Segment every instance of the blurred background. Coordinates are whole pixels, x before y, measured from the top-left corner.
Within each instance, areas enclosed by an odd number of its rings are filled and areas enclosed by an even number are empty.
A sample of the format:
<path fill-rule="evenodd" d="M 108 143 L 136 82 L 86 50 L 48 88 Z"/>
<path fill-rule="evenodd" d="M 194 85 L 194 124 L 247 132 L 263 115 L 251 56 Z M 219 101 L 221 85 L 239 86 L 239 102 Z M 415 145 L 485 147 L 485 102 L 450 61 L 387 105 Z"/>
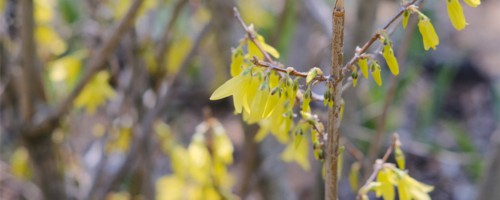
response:
<path fill-rule="evenodd" d="M 279 62 L 303 72 L 314 66 L 329 72 L 332 0 L 84 0 L 1 0 L 0 6 L 0 199 L 94 199 L 198 199 L 175 193 L 193 193 L 199 187 L 206 192 L 207 185 L 196 185 L 198 175 L 192 174 L 193 179 L 173 179 L 182 169 L 198 159 L 215 159 L 210 151 L 224 145 L 232 158 L 223 164 L 224 174 L 213 175 L 214 199 L 323 199 L 321 164 L 309 151 L 310 169 L 306 170 L 295 163 L 282 161 L 281 156 L 285 146 L 269 135 L 261 142 L 255 142 L 254 137 L 259 129 L 257 125 L 246 125 L 234 111 L 231 98 L 215 101 L 208 101 L 213 90 L 230 78 L 231 47 L 236 47 L 245 33 L 233 16 L 233 6 L 238 7 L 246 23 L 251 24 L 281 55 Z M 394 50 L 400 64 L 400 75 L 395 77 L 383 66 L 383 85 L 379 88 L 372 79 L 360 78 L 357 86 L 344 92 L 345 112 L 341 130 L 346 151 L 343 157 L 339 199 L 354 199 L 356 192 L 347 179 L 353 162 L 360 161 L 359 183 L 364 183 L 375 158 L 381 157 L 391 142 L 392 133 L 397 132 L 400 136 L 409 174 L 416 179 L 436 187 L 430 194 L 433 199 L 498 199 L 500 193 L 500 120 L 500 1 L 484 0 L 480 6 L 472 8 L 462 3 L 468 25 L 463 31 L 456 31 L 448 20 L 445 1 L 424 1 L 420 10 L 430 17 L 440 38 L 440 43 L 436 50 L 425 51 L 416 25 L 417 19 L 413 14 L 406 30 L 397 25 L 392 36 Z M 356 46 L 361 46 L 400 9 L 401 2 L 390 0 L 346 1 L 345 60 L 351 60 Z M 192 149 L 200 142 L 197 136 L 211 131 L 228 137 L 230 142 L 202 142 L 211 154 L 206 158 Z M 321 102 L 314 102 L 311 108 L 326 122 L 326 109 Z M 322 94 L 326 88 L 318 86 L 312 90 Z M 210 194 L 201 192 L 201 199 L 211 199 Z M 377 42 L 370 52 L 379 47 Z"/>

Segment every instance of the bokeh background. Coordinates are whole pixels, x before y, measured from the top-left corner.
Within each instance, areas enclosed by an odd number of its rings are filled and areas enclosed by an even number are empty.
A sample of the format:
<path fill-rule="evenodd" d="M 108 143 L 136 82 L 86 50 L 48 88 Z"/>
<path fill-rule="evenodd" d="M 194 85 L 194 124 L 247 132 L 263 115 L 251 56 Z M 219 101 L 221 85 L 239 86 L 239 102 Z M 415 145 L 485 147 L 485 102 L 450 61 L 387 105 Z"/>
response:
<path fill-rule="evenodd" d="M 270 135 L 259 143 L 253 140 L 259 126 L 246 124 L 234 113 L 231 98 L 217 101 L 208 101 L 213 90 L 228 79 L 232 48 L 236 46 L 245 33 L 233 16 L 233 7 L 238 6 L 244 20 L 265 37 L 267 42 L 281 53 L 280 62 L 304 72 L 314 66 L 328 71 L 330 60 L 331 12 L 333 0 L 145 0 L 130 28 L 125 30 L 108 56 L 104 57 L 102 71 L 91 82 L 94 86 L 85 97 L 78 97 L 50 134 L 51 148 L 36 155 L 38 143 L 26 137 L 27 124 L 43 119 L 48 110 L 58 106 L 71 92 L 97 57 L 126 14 L 132 0 L 1 0 L 0 26 L 0 199 L 43 199 L 43 191 L 51 182 L 40 181 L 40 174 L 50 175 L 43 166 L 56 168 L 63 187 L 68 199 L 160 199 L 162 187 L 158 187 L 158 180 L 172 173 L 172 158 L 165 151 L 168 145 L 154 127 L 158 121 L 170 127 L 169 134 L 182 146 L 189 146 L 198 125 L 211 117 L 221 122 L 234 148 L 233 163 L 226 166 L 231 178 L 228 191 L 242 199 L 323 199 L 321 165 L 310 152 L 311 169 L 305 170 L 295 163 L 284 162 L 280 157 L 285 147 Z M 424 51 L 414 15 L 407 28 L 397 27 L 391 36 L 401 69 L 400 75 L 394 78 L 383 65 L 383 87 L 377 86 L 372 79 L 360 79 L 357 87 L 348 89 L 344 94 L 345 112 L 341 128 L 344 144 L 349 146 L 344 154 L 342 176 L 340 180 L 340 199 L 354 199 L 356 192 L 352 190 L 347 178 L 352 163 L 360 160 L 362 164 L 359 182 L 363 182 L 371 169 L 370 159 L 380 157 L 391 142 L 392 133 L 397 132 L 401 139 L 410 175 L 420 181 L 434 186 L 431 198 L 444 200 L 497 199 L 500 195 L 497 187 L 500 183 L 500 118 L 500 1 L 484 0 L 476 9 L 463 5 L 468 25 L 463 31 L 455 31 L 448 18 L 445 1 L 424 1 L 421 10 L 430 17 L 440 38 L 440 43 L 436 50 Z M 390 0 L 346 1 L 345 59 L 350 60 L 356 46 L 361 46 L 400 9 L 401 2 Z M 24 46 L 25 2 L 34 2 L 34 46 Z M 313 110 L 326 122 L 326 109 L 321 102 L 312 104 Z M 31 101 L 36 112 L 27 121 L 23 104 Z M 32 63 L 37 81 L 24 72 L 26 63 Z M 59 160 L 56 165 L 43 165 L 51 159 Z M 326 89 L 319 85 L 313 90 L 321 94 Z M 43 98 L 36 94 L 42 89 Z M 32 56 L 25 56 L 28 48 Z M 33 158 L 40 158 L 38 166 Z"/>

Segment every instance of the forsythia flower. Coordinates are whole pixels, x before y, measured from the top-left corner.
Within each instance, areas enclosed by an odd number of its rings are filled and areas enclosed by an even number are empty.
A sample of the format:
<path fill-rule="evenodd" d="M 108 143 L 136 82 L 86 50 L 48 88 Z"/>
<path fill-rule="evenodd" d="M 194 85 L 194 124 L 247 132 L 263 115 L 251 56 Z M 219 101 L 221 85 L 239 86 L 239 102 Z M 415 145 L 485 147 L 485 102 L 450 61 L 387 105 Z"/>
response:
<path fill-rule="evenodd" d="M 393 172 L 389 169 L 383 168 L 385 169 L 380 170 L 377 175 L 377 180 L 380 184 L 380 186 L 376 188 L 376 196 L 379 197 L 383 196 L 383 200 L 391 200 L 395 199 L 395 193 L 393 185 L 396 183 Z"/>
<path fill-rule="evenodd" d="M 105 71 L 101 71 L 95 75 L 91 81 L 87 84 L 83 90 L 75 100 L 75 107 L 85 107 L 88 113 L 94 113 L 98 106 L 104 104 L 107 99 L 111 99 L 115 95 L 115 91 L 113 89 L 108 83 L 109 73 Z"/>
<path fill-rule="evenodd" d="M 373 61 L 371 65 L 370 69 L 371 67 L 372 76 L 377 85 L 380 86 L 382 85 L 381 72 L 380 65 L 378 63 L 374 62 Z"/>
<path fill-rule="evenodd" d="M 407 10 L 403 13 L 403 21 L 402 19 L 403 28 L 407 28 L 406 27 L 408 23 L 409 18 L 411 14 L 411 11 Z"/>
<path fill-rule="evenodd" d="M 245 90 L 249 87 L 251 79 L 252 79 L 249 70 L 234 77 L 227 81 L 222 85 L 214 91 L 209 100 L 216 100 L 224 98 L 229 96 L 233 96 L 234 105 L 236 113 L 241 113 L 244 106 L 244 100 Z"/>
<path fill-rule="evenodd" d="M 362 72 L 364 77 L 367 78 L 368 78 L 368 64 L 367 59 L 362 58 L 358 60 L 358 64 L 360 68 L 360 69 Z"/>
<path fill-rule="evenodd" d="M 424 49 L 427 50 L 430 48 L 436 49 L 436 47 L 439 43 L 439 39 L 431 22 L 430 21 L 427 17 L 423 17 L 421 16 L 418 24 L 419 30 L 422 36 L 424 45 Z"/>
<path fill-rule="evenodd" d="M 398 188 L 399 198 L 401 200 L 410 200 L 414 199 L 423 200 L 429 200 L 431 199 L 428 193 L 432 191 L 433 187 L 432 186 L 421 183 L 411 177 L 405 172 L 400 172 L 400 177 L 397 183 Z"/>
<path fill-rule="evenodd" d="M 471 7 L 476 7 L 481 4 L 481 1 L 479 0 L 465 0 L 463 1 Z"/>
<path fill-rule="evenodd" d="M 446 0 L 447 4 L 447 6 L 448 14 L 453 26 L 456 28 L 454 29 L 460 30 L 464 29 L 467 24 L 465 19 L 462 7 L 458 0 Z"/>
<path fill-rule="evenodd" d="M 243 55 L 243 51 L 242 53 L 241 48 L 238 48 L 233 52 L 232 57 L 230 71 L 231 72 L 231 76 L 234 76 L 232 77 L 239 75 L 243 70 L 242 65 L 244 60 Z"/>
<path fill-rule="evenodd" d="M 305 170 L 309 170 L 310 166 L 308 158 L 308 151 L 309 147 L 308 142 L 307 140 L 303 140 L 303 135 L 297 135 L 294 140 L 296 140 L 292 143 L 289 143 L 284 151 L 281 156 L 282 159 L 287 162 L 291 162 L 295 161 L 296 162 Z"/>
<path fill-rule="evenodd" d="M 392 50 L 391 43 L 388 41 L 387 41 L 382 51 L 383 52 L 383 56 L 386 61 L 389 68 L 392 74 L 397 75 L 399 74 L 399 66 L 397 61 L 394 55 L 393 48 Z"/>

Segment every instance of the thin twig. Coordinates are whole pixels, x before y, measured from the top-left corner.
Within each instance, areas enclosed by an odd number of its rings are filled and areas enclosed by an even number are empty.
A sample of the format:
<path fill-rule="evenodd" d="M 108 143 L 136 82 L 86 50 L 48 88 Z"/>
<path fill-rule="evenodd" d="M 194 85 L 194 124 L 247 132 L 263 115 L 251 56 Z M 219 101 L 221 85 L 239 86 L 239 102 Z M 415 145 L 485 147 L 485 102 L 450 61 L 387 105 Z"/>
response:
<path fill-rule="evenodd" d="M 266 67 L 272 70 L 290 74 L 291 75 L 306 78 L 308 74 L 307 72 L 302 72 L 298 71 L 291 67 L 283 68 L 281 64 L 280 63 L 276 64 L 264 61 L 260 61 L 255 57 L 251 59 L 251 62 L 255 65 L 261 67 Z M 321 75 L 317 75 L 314 79 L 314 80 L 321 81 L 326 81 L 330 78 L 327 76 Z"/>

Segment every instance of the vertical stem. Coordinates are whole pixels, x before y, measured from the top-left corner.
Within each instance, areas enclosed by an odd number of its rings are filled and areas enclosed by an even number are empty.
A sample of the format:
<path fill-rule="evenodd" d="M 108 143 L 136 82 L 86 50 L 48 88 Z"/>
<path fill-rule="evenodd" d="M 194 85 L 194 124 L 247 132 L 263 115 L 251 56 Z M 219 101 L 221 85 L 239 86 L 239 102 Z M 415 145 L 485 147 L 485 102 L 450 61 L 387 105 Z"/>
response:
<path fill-rule="evenodd" d="M 344 4 L 343 0 L 337 0 L 334 7 L 332 17 L 333 27 L 332 44 L 332 57 L 331 55 L 332 64 L 330 72 L 334 80 L 330 80 L 328 86 L 333 95 L 333 99 L 334 103 L 333 107 L 330 107 L 328 113 L 328 121 L 326 151 L 326 169 L 325 198 L 328 200 L 338 200 L 338 160 L 339 138 L 340 134 L 339 129 L 341 121 L 340 116 L 340 107 L 342 91 L 342 79 L 343 81 L 342 73 L 343 57 L 344 35 Z"/>

